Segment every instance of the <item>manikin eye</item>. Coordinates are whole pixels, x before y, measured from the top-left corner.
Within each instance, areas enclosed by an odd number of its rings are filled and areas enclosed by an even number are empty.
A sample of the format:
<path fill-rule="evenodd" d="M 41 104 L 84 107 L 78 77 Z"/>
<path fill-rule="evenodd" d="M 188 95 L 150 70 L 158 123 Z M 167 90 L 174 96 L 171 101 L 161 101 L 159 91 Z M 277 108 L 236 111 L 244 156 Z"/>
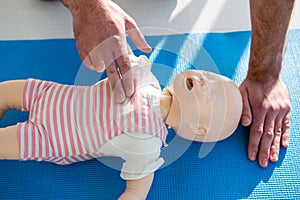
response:
<path fill-rule="evenodd" d="M 193 80 L 191 78 L 187 78 L 186 81 L 186 86 L 188 90 L 192 90 L 193 86 Z"/>

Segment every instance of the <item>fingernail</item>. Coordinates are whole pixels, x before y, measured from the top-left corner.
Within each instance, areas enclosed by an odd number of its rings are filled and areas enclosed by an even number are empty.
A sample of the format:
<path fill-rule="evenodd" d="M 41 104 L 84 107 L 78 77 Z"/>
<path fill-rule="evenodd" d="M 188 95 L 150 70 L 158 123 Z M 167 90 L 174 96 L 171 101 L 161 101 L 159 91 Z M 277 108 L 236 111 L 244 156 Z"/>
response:
<path fill-rule="evenodd" d="M 277 161 L 278 159 L 278 155 L 279 154 L 275 153 L 272 155 L 273 161 Z"/>
<path fill-rule="evenodd" d="M 245 127 L 246 126 L 250 125 L 251 122 L 249 117 L 245 116 L 243 116 L 242 119 L 242 123 Z"/>
<path fill-rule="evenodd" d="M 250 160 L 254 161 L 255 159 L 256 161 L 256 152 L 252 152 L 250 155 Z"/>
<path fill-rule="evenodd" d="M 267 167 L 268 163 L 268 158 L 264 157 L 263 159 L 262 157 L 261 163 L 262 168 L 263 167 Z"/>
<path fill-rule="evenodd" d="M 146 46 L 150 53 L 152 51 L 152 47 L 147 44 L 147 46 Z"/>
<path fill-rule="evenodd" d="M 286 147 L 290 146 L 289 145 L 289 141 L 288 140 L 284 140 L 283 142 L 283 146 Z"/>
<path fill-rule="evenodd" d="M 115 97 L 115 101 L 118 103 L 120 103 L 124 101 L 125 100 L 125 96 L 121 93 L 117 93 Z"/>

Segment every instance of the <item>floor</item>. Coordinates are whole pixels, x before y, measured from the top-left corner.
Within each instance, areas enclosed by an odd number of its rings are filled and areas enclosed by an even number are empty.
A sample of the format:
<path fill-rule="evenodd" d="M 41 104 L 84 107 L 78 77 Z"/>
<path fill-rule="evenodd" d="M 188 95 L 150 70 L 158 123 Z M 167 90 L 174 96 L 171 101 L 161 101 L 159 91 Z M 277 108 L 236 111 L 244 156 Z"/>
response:
<path fill-rule="evenodd" d="M 162 156 L 167 163 L 155 173 L 155 178 L 148 197 L 149 200 L 168 199 L 300 199 L 300 129 L 300 66 L 300 1 L 296 0 L 296 4 L 287 43 L 281 78 L 286 84 L 290 92 L 293 109 L 291 119 L 291 142 L 287 149 L 281 148 L 278 162 L 272 163 L 265 169 L 260 168 L 257 163 L 249 161 L 247 157 L 247 145 L 249 134 L 249 129 L 241 126 L 226 140 L 216 143 L 189 143 L 175 136 L 174 132 L 170 129 L 167 142 L 170 146 L 162 148 Z M 246 76 L 249 58 L 250 33 L 249 4 L 246 0 L 170 0 L 116 0 L 116 2 L 133 17 L 145 35 L 147 40 L 153 49 L 152 53 L 147 55 L 153 64 L 152 70 L 162 86 L 166 86 L 176 72 L 190 68 L 202 69 L 217 72 L 232 79 L 238 85 Z M 93 84 L 102 74 L 87 70 L 81 63 L 73 36 L 70 12 L 59 1 L 43 0 L 0 0 L 0 81 L 15 79 L 35 78 L 67 84 Z M 105 159 L 95 159 L 66 166 L 59 166 L 51 163 L 30 161 L 25 162 L 13 161 L 0 161 L 0 199 L 116 199 L 123 190 L 126 183 L 119 178 L 119 171 L 111 168 L 111 164 L 118 165 L 123 162 Z M 28 119 L 28 114 L 12 110 L 0 122 L 0 127 L 5 127 Z M 142 53 L 136 50 L 137 55 Z"/>
<path fill-rule="evenodd" d="M 202 0 L 147 0 L 143 1 L 139 0 L 115 0 L 115 2 L 134 18 L 145 35 L 153 35 L 200 32 L 226 32 L 246 30 L 250 30 L 249 7 L 249 1 L 245 0 L 220 0 L 216 1 Z M 62 38 L 73 38 L 71 16 L 67 9 L 62 5 L 60 1 L 47 0 L 0 0 L 0 40 L 33 39 Z M 300 18 L 300 2 L 296 1 L 294 13 L 291 23 L 291 28 L 300 28 Z"/>

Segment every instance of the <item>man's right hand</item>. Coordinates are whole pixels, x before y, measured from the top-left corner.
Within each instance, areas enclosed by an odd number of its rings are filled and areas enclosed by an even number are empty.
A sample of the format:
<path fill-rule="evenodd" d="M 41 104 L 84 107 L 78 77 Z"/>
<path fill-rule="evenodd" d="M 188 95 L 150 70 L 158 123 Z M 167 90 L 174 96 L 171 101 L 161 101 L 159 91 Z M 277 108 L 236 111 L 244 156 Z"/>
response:
<path fill-rule="evenodd" d="M 116 4 L 109 0 L 63 0 L 63 2 L 71 11 L 73 18 L 73 26 L 76 43 L 80 57 L 82 60 L 84 65 L 93 70 L 100 72 L 106 69 L 108 78 L 114 91 L 114 100 L 118 103 L 122 103 L 126 97 L 130 97 L 134 91 L 133 77 L 130 73 L 131 66 L 127 48 L 126 33 L 128 35 L 139 49 L 145 52 L 151 52 L 151 48 L 147 43 L 134 20 L 123 10 Z"/>

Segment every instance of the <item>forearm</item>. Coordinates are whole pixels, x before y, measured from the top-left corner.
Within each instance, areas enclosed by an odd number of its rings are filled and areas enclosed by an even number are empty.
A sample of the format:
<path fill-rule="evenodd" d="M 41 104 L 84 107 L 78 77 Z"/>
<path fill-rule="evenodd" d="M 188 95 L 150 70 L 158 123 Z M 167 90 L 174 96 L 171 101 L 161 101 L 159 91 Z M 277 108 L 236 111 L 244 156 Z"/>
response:
<path fill-rule="evenodd" d="M 91 11 L 96 8 L 94 7 L 98 7 L 100 8 L 104 6 L 107 1 L 111 1 L 109 0 L 61 0 L 61 1 L 65 6 L 69 8 L 69 9 L 72 14 L 73 15 L 78 13 L 79 12 L 85 12 L 85 14 L 89 14 L 87 13 Z"/>
<path fill-rule="evenodd" d="M 249 67 L 248 74 L 248 78 L 261 81 L 265 80 L 266 81 L 277 80 L 281 69 L 286 37 L 287 35 L 289 24 L 294 4 L 294 0 L 250 0 L 251 16 L 252 32 L 251 45 Z"/>

